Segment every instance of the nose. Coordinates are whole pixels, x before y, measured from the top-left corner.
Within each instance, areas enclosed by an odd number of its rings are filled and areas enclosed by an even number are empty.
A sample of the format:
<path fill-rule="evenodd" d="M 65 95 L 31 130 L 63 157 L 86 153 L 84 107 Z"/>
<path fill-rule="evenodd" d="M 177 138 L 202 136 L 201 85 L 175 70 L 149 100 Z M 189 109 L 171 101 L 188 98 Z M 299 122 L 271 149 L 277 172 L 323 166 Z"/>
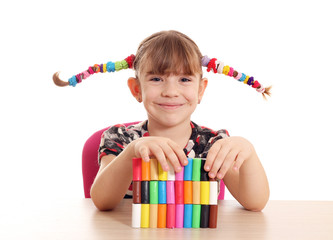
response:
<path fill-rule="evenodd" d="M 179 95 L 179 90 L 176 83 L 169 81 L 167 81 L 164 85 L 162 92 L 162 96 L 165 97 L 178 97 Z"/>

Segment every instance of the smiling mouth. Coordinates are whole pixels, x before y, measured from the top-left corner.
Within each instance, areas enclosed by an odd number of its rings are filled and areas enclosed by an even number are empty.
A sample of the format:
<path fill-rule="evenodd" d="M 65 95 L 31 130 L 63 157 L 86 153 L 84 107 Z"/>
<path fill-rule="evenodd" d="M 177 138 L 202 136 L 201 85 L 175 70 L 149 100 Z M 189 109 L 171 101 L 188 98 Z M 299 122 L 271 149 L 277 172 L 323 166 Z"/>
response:
<path fill-rule="evenodd" d="M 182 104 L 158 104 L 159 106 L 165 109 L 176 109 L 181 107 L 182 106 L 184 105 Z"/>

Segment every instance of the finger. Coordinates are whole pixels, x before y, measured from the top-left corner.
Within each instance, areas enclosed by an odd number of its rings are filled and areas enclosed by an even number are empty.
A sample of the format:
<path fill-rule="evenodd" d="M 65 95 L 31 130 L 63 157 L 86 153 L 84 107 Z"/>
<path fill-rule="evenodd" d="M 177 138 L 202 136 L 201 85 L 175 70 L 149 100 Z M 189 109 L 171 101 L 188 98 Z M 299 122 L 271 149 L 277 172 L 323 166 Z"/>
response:
<path fill-rule="evenodd" d="M 167 144 L 162 144 L 161 147 L 167 159 L 175 171 L 178 172 L 182 169 L 181 168 L 179 160 L 173 149 Z"/>
<path fill-rule="evenodd" d="M 147 162 L 150 160 L 149 155 L 149 149 L 146 147 L 144 146 L 139 149 L 139 154 L 142 159 Z"/>
<path fill-rule="evenodd" d="M 156 145 L 151 145 L 150 148 L 151 153 L 155 156 L 156 160 L 160 163 L 161 166 L 164 171 L 168 171 L 169 169 L 169 167 L 164 152 L 160 146 Z"/>
<path fill-rule="evenodd" d="M 211 178 L 215 178 L 219 170 L 223 165 L 225 161 L 227 155 L 229 154 L 230 150 L 229 148 L 222 148 L 218 153 L 212 165 L 211 169 L 209 173 L 209 177 Z"/>
<path fill-rule="evenodd" d="M 206 171 L 210 171 L 212 167 L 213 163 L 216 158 L 217 155 L 221 149 L 222 146 L 221 145 L 219 142 L 214 143 L 212 146 L 209 150 L 207 155 L 206 160 L 204 167 L 204 168 Z"/>
<path fill-rule="evenodd" d="M 238 151 L 233 150 L 235 151 L 230 151 L 226 157 L 224 162 L 219 171 L 217 174 L 217 178 L 219 179 L 223 179 L 223 178 L 235 161 L 236 157 L 237 157 Z"/>
<path fill-rule="evenodd" d="M 233 168 L 233 170 L 238 171 L 244 162 L 245 160 L 244 154 L 241 152 L 237 155 Z"/>
<path fill-rule="evenodd" d="M 184 151 L 179 145 L 172 141 L 171 141 L 168 143 L 169 145 L 173 150 L 177 157 L 179 162 L 184 166 L 188 164 L 187 156 L 185 155 Z"/>

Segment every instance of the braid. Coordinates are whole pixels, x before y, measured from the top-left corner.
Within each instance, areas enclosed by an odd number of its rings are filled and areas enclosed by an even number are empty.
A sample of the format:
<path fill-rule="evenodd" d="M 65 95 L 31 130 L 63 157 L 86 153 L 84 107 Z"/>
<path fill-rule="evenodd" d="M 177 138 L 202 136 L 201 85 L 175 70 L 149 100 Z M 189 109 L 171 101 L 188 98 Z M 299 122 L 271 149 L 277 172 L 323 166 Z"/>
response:
<path fill-rule="evenodd" d="M 56 85 L 61 87 L 66 86 L 70 86 L 68 85 L 75 87 L 77 83 L 81 83 L 83 79 L 87 79 L 90 76 L 96 73 L 100 73 L 111 72 L 119 71 L 123 69 L 133 68 L 133 62 L 135 58 L 136 57 L 132 54 L 123 60 L 122 61 L 112 62 L 111 61 L 105 64 L 96 64 L 92 66 L 91 66 L 86 70 L 78 74 L 71 77 L 68 81 L 69 82 L 62 81 L 59 77 L 59 72 L 56 72 L 53 76 L 53 80 L 55 84 Z"/>
<path fill-rule="evenodd" d="M 237 71 L 220 61 L 215 58 L 210 59 L 208 56 L 204 56 L 201 61 L 202 65 L 202 66 L 207 67 L 207 72 L 209 72 L 213 69 L 214 73 L 224 74 L 228 76 L 233 77 L 237 80 L 255 88 L 257 92 L 262 93 L 263 96 L 266 100 L 266 95 L 270 96 L 271 94 L 270 89 L 271 91 L 271 86 L 264 88 L 256 79 L 255 81 L 253 77 L 250 77 L 247 75 L 243 73 Z"/>

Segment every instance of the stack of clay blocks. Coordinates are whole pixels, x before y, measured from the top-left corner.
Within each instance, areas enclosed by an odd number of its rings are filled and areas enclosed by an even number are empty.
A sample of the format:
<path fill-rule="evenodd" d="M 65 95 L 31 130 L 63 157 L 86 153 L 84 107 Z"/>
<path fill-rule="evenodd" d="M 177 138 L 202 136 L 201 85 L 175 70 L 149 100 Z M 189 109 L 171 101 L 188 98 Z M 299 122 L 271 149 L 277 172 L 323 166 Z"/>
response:
<path fill-rule="evenodd" d="M 188 157 L 188 164 L 177 174 L 169 163 L 169 172 L 163 171 L 160 165 L 156 159 L 151 159 L 148 163 L 139 158 L 133 158 L 133 193 L 132 216 L 132 227 L 137 228 L 216 228 L 218 207 L 217 203 L 218 197 L 218 182 L 209 178 L 208 173 L 203 168 L 206 160 L 197 158 L 192 159 Z"/>

